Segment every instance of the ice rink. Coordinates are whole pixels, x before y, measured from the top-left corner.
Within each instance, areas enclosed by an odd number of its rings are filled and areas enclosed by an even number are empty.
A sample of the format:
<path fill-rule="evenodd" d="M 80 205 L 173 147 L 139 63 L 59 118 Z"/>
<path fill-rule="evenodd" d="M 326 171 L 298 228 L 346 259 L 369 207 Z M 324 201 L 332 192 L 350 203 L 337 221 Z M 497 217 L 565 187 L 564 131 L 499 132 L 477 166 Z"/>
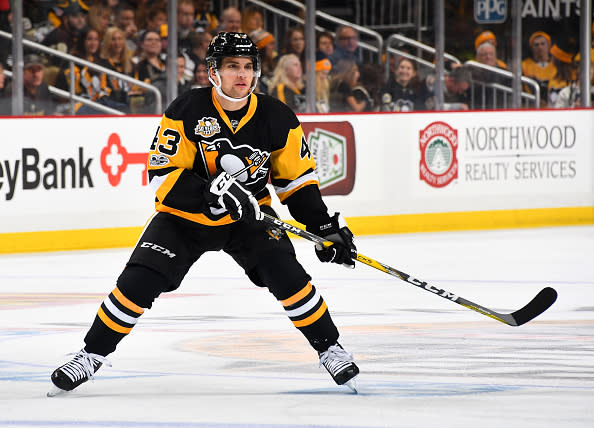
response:
<path fill-rule="evenodd" d="M 102 300 L 111 290 L 132 249 L 105 250 L 0 256 L 0 427 L 236 427 L 594 427 L 594 226 L 518 230 L 453 232 L 365 237 L 357 238 L 359 252 L 472 301 L 501 312 L 511 312 L 525 305 L 542 287 L 553 286 L 560 297 L 546 313 L 522 327 L 510 327 L 364 265 L 351 270 L 318 262 L 310 242 L 294 240 L 298 255 L 324 297 L 341 332 L 341 344 L 353 353 L 361 370 L 358 395 L 334 384 L 301 334 L 292 326 L 279 303 L 264 289 L 255 288 L 224 253 L 209 254 L 198 261 L 178 291 L 163 295 L 109 358 L 113 367 L 101 367 L 95 379 L 71 393 L 47 399 L 50 373 L 83 346 L 83 338 Z"/>

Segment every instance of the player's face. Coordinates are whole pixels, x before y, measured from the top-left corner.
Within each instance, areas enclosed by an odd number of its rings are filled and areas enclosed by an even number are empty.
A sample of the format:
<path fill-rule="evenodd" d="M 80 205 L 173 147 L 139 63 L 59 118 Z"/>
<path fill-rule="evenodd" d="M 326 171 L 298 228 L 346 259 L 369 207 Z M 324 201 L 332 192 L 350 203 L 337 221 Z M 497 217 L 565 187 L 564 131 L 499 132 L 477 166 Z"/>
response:
<path fill-rule="evenodd" d="M 251 58 L 239 57 L 228 57 L 223 59 L 221 66 L 218 71 L 221 79 L 221 88 L 224 94 L 234 98 L 241 98 L 247 96 L 251 88 L 253 82 L 254 74 L 253 62 Z"/>

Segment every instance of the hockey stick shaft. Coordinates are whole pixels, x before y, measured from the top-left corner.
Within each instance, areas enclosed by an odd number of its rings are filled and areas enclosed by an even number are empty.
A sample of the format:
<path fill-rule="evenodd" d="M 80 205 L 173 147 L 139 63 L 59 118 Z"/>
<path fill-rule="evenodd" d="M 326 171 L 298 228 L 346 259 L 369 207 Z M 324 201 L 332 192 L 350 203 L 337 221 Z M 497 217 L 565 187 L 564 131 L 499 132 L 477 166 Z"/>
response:
<path fill-rule="evenodd" d="M 557 293 L 553 288 L 547 287 L 542 290 L 526 305 L 522 308 L 510 314 L 500 313 L 473 302 L 448 291 L 433 286 L 424 281 L 419 280 L 413 277 L 408 274 L 375 260 L 360 253 L 357 254 L 356 260 L 371 267 L 398 278 L 406 282 L 438 296 L 451 301 L 483 315 L 487 316 L 510 326 L 518 326 L 524 324 L 539 315 L 551 306 L 556 301 Z M 265 213 L 261 213 L 263 221 L 320 245 L 328 246 L 334 244 L 320 237 Z"/>

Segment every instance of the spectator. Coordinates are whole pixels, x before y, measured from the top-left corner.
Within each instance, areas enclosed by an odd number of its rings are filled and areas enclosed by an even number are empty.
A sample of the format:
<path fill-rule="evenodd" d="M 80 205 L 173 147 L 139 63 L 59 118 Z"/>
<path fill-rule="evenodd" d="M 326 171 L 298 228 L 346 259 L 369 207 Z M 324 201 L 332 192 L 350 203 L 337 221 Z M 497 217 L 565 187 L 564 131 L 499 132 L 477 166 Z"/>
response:
<path fill-rule="evenodd" d="M 194 78 L 191 85 L 192 89 L 195 88 L 207 87 L 212 86 L 208 78 L 208 68 L 206 60 L 201 59 L 196 63 L 194 75 Z"/>
<path fill-rule="evenodd" d="M 264 25 L 264 19 L 262 11 L 259 7 L 255 6 L 248 6 L 242 11 L 241 16 L 241 31 L 247 34 L 257 30 L 262 30 Z"/>
<path fill-rule="evenodd" d="M 284 45 L 281 51 L 281 55 L 292 54 L 296 55 L 299 59 L 302 66 L 302 70 L 304 73 L 306 61 L 305 56 L 305 36 L 302 28 L 296 27 L 290 27 L 286 32 L 284 38 Z"/>
<path fill-rule="evenodd" d="M 111 22 L 112 10 L 110 7 L 105 5 L 101 3 L 97 3 L 89 8 L 88 21 L 88 25 L 98 31 L 98 32 L 102 41 L 109 27 Z"/>
<path fill-rule="evenodd" d="M 418 74 L 418 66 L 416 62 L 407 58 L 401 57 L 393 75 L 391 74 L 385 86 L 381 92 L 381 111 L 396 111 L 403 112 L 424 109 L 424 98 L 421 92 L 421 85 Z"/>
<path fill-rule="evenodd" d="M 477 82 L 481 82 L 478 86 L 478 90 L 474 92 L 474 101 L 476 106 L 480 108 L 501 108 L 506 106 L 506 100 L 505 95 L 493 90 L 491 86 L 494 84 L 500 84 L 506 86 L 510 86 L 510 78 L 501 75 L 494 71 L 482 69 L 474 72 L 473 76 Z M 508 67 L 501 61 L 497 57 L 495 36 L 490 32 L 485 32 L 480 34 L 475 41 L 476 51 L 476 61 L 482 64 L 495 68 L 504 69 Z"/>
<path fill-rule="evenodd" d="M 358 84 L 353 88 L 352 92 L 357 102 L 364 102 L 365 105 L 362 111 L 375 111 L 379 110 L 379 95 L 382 85 L 382 70 L 374 64 L 363 64 L 360 68 L 360 75 Z"/>
<path fill-rule="evenodd" d="M 23 80 L 24 94 L 23 105 L 24 115 L 33 115 L 38 116 L 55 114 L 56 105 L 47 85 L 44 80 L 44 76 L 45 66 L 41 57 L 36 54 L 28 54 L 24 57 Z M 11 84 L 5 90 L 5 94 L 9 103 L 13 92 Z M 11 110 L 11 104 L 5 104 L 5 110 L 2 114 L 8 114 Z"/>
<path fill-rule="evenodd" d="M 123 74 L 132 75 L 133 69 L 133 65 L 129 51 L 126 48 L 124 34 L 122 30 L 116 27 L 110 27 L 106 32 L 102 43 L 100 59 L 98 60 L 98 64 L 109 69 Z M 127 82 L 115 77 L 102 74 L 100 87 L 102 92 L 100 100 L 111 107 L 125 111 L 128 111 L 128 93 L 131 85 Z"/>
<path fill-rule="evenodd" d="M 584 105 L 580 92 L 580 61 L 581 55 L 578 53 L 575 57 L 574 62 L 577 67 L 577 81 L 566 87 L 560 90 L 554 106 L 556 108 L 574 108 Z M 590 79 L 590 83 L 594 84 L 594 48 L 591 49 Z M 594 86 L 591 86 L 591 92 L 590 97 L 591 101 L 591 105 L 594 105 Z"/>
<path fill-rule="evenodd" d="M 114 14 L 114 25 L 121 29 L 124 33 L 127 48 L 133 53 L 137 51 L 137 34 L 138 30 L 135 21 L 135 8 L 127 2 L 122 1 L 115 7 Z"/>
<path fill-rule="evenodd" d="M 239 32 L 241 24 L 241 14 L 239 10 L 235 7 L 228 7 L 222 13 L 219 26 L 215 32 L 217 33 L 222 32 Z"/>
<path fill-rule="evenodd" d="M 12 40 L 7 38 L 0 37 L 0 64 L 7 65 L 12 64 L 11 52 L 12 50 Z M 0 11 L 0 30 L 10 33 L 12 32 L 11 21 L 12 14 L 9 9 L 4 11 Z"/>
<path fill-rule="evenodd" d="M 177 69 L 176 67 L 177 73 L 176 78 L 178 85 L 178 95 L 180 95 L 187 91 L 191 89 L 191 79 L 188 79 L 185 72 L 186 70 L 186 60 L 184 55 L 180 53 L 177 57 Z"/>
<path fill-rule="evenodd" d="M 316 51 L 321 53 L 328 58 L 332 56 L 334 52 L 334 37 L 331 32 L 326 31 L 317 34 L 316 43 Z"/>
<path fill-rule="evenodd" d="M 134 76 L 136 79 L 155 86 L 159 89 L 164 100 L 165 99 L 167 86 L 166 64 L 161 59 L 161 37 L 157 31 L 149 30 L 143 33 L 139 42 L 141 50 L 140 60 L 136 66 L 134 72 Z M 154 94 L 142 88 L 134 87 L 130 94 L 130 105 L 132 113 L 153 113 L 155 110 L 155 101 Z"/>
<path fill-rule="evenodd" d="M 146 20 L 144 24 L 137 26 L 143 30 L 140 31 L 147 30 L 160 31 L 161 27 L 167 24 L 167 14 L 166 9 L 157 3 L 152 5 L 148 11 L 146 15 Z"/>
<path fill-rule="evenodd" d="M 548 89 L 548 94 L 547 98 L 549 107 L 554 107 L 557 101 L 560 91 L 564 88 L 569 86 L 577 80 L 576 68 L 573 59 L 575 53 L 566 40 L 560 40 L 552 46 L 550 50 L 557 72 L 553 78 L 549 80 Z"/>
<path fill-rule="evenodd" d="M 270 85 L 270 95 L 278 99 L 287 105 L 295 112 L 303 112 L 305 109 L 305 97 L 303 93 L 304 85 L 302 67 L 299 58 L 294 54 L 286 54 L 280 58 L 273 75 Z"/>
<path fill-rule="evenodd" d="M 358 46 L 359 36 L 358 32 L 351 26 L 344 25 L 339 27 L 336 32 L 336 43 L 334 51 L 330 58 L 334 66 L 342 59 L 350 60 L 355 62 L 358 66 L 362 63 L 361 48 Z"/>
<path fill-rule="evenodd" d="M 478 62 L 492 67 L 505 69 L 507 67 L 502 67 L 501 64 L 504 64 L 497 57 L 496 46 L 490 42 L 484 42 L 477 47 L 476 54 L 476 61 Z"/>
<path fill-rule="evenodd" d="M 81 33 L 87 25 L 87 13 L 78 2 L 72 2 L 64 9 L 62 19 L 62 25 L 61 25 L 46 35 L 42 42 L 42 44 L 65 53 L 70 52 L 76 44 Z"/>
<path fill-rule="evenodd" d="M 333 65 L 333 75 L 330 84 L 330 110 L 333 112 L 360 112 L 364 110 L 367 104 L 365 101 L 358 101 L 353 94 L 353 88 L 359 83 L 360 73 L 357 63 L 353 60 L 346 59 L 342 59 Z"/>
<path fill-rule="evenodd" d="M 98 96 L 100 75 L 97 71 L 91 70 L 87 67 L 83 67 L 74 64 L 74 74 L 75 78 L 74 83 L 75 94 L 92 100 L 96 100 Z M 98 31 L 88 27 L 81 35 L 71 53 L 80 58 L 93 63 L 97 61 L 99 53 L 100 43 Z M 66 65 L 61 70 L 56 81 L 56 87 L 69 91 L 71 78 L 70 66 Z"/>
<path fill-rule="evenodd" d="M 189 39 L 191 48 L 186 54 L 186 67 L 191 70 L 192 74 L 195 72 L 196 64 L 201 60 L 205 60 L 206 56 L 206 52 L 211 40 L 212 40 L 212 35 L 207 32 L 201 31 L 191 33 Z"/>
<path fill-rule="evenodd" d="M 497 40 L 495 35 L 490 31 L 484 31 L 477 36 L 475 40 L 475 55 L 476 61 L 494 67 L 505 69 L 507 69 L 507 65 L 504 62 L 497 58 L 497 54 L 496 50 L 497 46 Z"/>
<path fill-rule="evenodd" d="M 178 0 L 177 9 L 178 42 L 178 49 L 181 51 L 187 51 L 191 50 L 191 46 L 189 36 L 194 30 L 193 26 L 195 15 L 193 0 Z"/>
<path fill-rule="evenodd" d="M 0 63 L 0 116 L 10 115 L 11 111 L 11 104 L 12 102 L 9 90 L 10 85 L 7 77 L 4 73 L 4 67 L 1 61 Z"/>
<path fill-rule="evenodd" d="M 445 74 L 444 79 L 444 110 L 469 110 L 468 101 L 469 103 L 467 92 L 472 82 L 472 75 L 469 69 L 463 66 L 455 67 L 452 71 Z M 425 87 L 421 89 L 421 94 L 426 96 L 424 104 L 427 109 L 432 110 L 436 108 L 435 94 L 434 89 L 435 75 L 429 75 L 425 80 Z"/>
<path fill-rule="evenodd" d="M 207 32 L 209 33 L 213 31 L 218 27 L 219 23 L 218 19 L 214 14 L 210 13 L 211 7 L 211 0 L 194 0 L 194 5 L 196 14 L 193 26 L 195 31 L 200 32 Z"/>
<path fill-rule="evenodd" d="M 270 33 L 264 30 L 254 30 L 249 35 L 250 39 L 256 44 L 260 55 L 261 65 L 261 75 L 258 81 L 258 92 L 269 93 L 270 85 L 270 80 L 271 80 L 277 63 L 278 55 L 275 49 L 276 44 L 274 36 Z"/>
<path fill-rule="evenodd" d="M 529 39 L 529 44 L 531 52 L 531 56 L 522 61 L 522 74 L 537 81 L 540 89 L 541 108 L 547 105 L 547 96 L 548 82 L 556 75 L 557 70 L 551 58 L 550 52 L 551 44 L 551 39 L 549 35 L 542 31 L 537 31 L 532 34 Z"/>
<path fill-rule="evenodd" d="M 315 65 L 316 87 L 315 85 L 316 98 L 316 112 L 321 113 L 330 113 L 330 83 L 329 79 L 332 68 L 331 60 L 319 53 Z"/>

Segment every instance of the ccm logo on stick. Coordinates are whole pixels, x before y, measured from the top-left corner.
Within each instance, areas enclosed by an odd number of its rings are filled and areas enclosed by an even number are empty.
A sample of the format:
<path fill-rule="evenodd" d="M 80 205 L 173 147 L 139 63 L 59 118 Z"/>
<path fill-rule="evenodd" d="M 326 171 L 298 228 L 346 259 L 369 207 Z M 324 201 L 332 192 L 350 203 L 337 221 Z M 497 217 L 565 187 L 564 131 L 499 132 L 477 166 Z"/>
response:
<path fill-rule="evenodd" d="M 144 241 L 146 242 L 142 242 L 141 247 L 144 248 L 149 248 L 156 251 L 161 253 L 173 259 L 176 255 L 165 248 L 156 244 L 151 243 Z"/>
<path fill-rule="evenodd" d="M 417 279 L 409 276 L 409 277 L 405 279 L 408 282 L 419 287 L 424 288 L 429 291 L 439 295 L 442 297 L 447 298 L 455 302 L 458 298 L 455 294 L 449 292 L 432 286 L 423 281 Z"/>

